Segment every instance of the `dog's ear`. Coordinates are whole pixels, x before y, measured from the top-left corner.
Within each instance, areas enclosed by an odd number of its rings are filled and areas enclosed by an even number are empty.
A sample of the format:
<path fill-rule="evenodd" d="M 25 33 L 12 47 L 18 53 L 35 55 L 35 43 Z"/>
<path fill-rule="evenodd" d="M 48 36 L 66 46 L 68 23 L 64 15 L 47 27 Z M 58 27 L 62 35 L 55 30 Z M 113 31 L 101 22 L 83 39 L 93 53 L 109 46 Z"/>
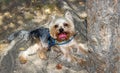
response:
<path fill-rule="evenodd" d="M 65 18 L 70 21 L 73 21 L 72 14 L 68 11 L 66 11 L 65 14 Z"/>

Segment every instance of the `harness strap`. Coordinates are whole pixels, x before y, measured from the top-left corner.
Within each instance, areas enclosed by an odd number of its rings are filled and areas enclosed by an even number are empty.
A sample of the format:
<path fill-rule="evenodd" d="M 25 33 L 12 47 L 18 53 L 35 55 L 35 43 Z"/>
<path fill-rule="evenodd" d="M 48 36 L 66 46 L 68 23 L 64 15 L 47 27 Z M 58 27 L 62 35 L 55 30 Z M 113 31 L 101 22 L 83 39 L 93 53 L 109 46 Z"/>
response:
<path fill-rule="evenodd" d="M 69 43 L 73 38 L 74 40 L 74 38 L 77 34 L 76 32 L 76 34 L 72 36 L 69 40 L 61 42 L 58 42 L 58 41 L 54 39 L 49 35 L 50 37 L 48 39 L 48 43 L 49 45 L 48 48 L 49 51 L 51 47 L 55 45 L 63 45 Z"/>

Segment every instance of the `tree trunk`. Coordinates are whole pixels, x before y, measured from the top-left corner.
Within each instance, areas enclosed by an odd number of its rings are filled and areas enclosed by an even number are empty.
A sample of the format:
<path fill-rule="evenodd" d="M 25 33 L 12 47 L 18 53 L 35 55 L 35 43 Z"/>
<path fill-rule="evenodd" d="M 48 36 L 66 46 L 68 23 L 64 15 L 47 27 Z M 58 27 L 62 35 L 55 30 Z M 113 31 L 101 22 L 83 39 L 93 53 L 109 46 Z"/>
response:
<path fill-rule="evenodd" d="M 89 43 L 89 47 L 94 51 L 93 57 L 94 57 L 93 63 L 94 62 L 92 66 L 94 68 L 91 68 L 90 72 L 93 73 L 96 71 L 98 73 L 120 73 L 120 63 L 119 65 L 120 59 L 119 61 L 120 57 L 120 54 L 119 56 L 120 50 L 120 22 L 119 24 L 120 16 L 120 8 L 119 10 L 120 4 L 119 6 L 120 2 L 119 0 L 88 0 L 86 4 L 87 5 L 86 9 L 88 14 L 87 20 L 88 26 L 87 25 L 88 36 L 87 36 L 89 40 L 88 39 Z"/>

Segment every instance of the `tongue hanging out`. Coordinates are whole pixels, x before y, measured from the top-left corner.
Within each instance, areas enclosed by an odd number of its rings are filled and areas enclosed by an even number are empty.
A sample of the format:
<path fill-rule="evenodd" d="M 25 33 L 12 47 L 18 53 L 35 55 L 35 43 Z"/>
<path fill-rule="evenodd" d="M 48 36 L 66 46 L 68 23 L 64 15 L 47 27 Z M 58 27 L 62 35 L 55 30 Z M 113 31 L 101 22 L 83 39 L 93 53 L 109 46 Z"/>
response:
<path fill-rule="evenodd" d="M 67 38 L 67 34 L 65 33 L 60 33 L 58 36 L 59 39 L 66 39 Z"/>

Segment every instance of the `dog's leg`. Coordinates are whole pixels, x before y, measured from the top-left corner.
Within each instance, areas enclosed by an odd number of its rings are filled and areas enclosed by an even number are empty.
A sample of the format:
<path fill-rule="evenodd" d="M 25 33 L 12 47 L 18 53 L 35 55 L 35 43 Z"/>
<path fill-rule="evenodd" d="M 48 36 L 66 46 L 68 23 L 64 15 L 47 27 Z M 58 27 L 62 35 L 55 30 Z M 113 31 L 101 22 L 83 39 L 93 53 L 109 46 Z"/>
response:
<path fill-rule="evenodd" d="M 61 48 L 61 50 L 63 54 L 62 60 L 63 59 L 67 59 L 68 62 L 74 62 L 76 60 L 75 57 L 70 54 L 70 50 L 71 52 L 70 48 Z"/>
<path fill-rule="evenodd" d="M 47 48 L 43 48 L 39 50 L 38 53 L 38 54 L 40 58 L 46 60 L 47 58 L 46 52 L 47 54 Z"/>
<path fill-rule="evenodd" d="M 39 46 L 38 55 L 40 58 L 41 59 L 46 60 L 47 59 L 47 55 L 48 45 L 46 43 L 40 42 L 39 41 Z"/>
<path fill-rule="evenodd" d="M 35 44 L 31 46 L 26 50 L 21 52 L 20 51 L 19 57 L 20 63 L 25 64 L 27 62 L 29 54 L 30 55 L 36 53 L 40 46 L 38 45 L 40 44 Z"/>
<path fill-rule="evenodd" d="M 88 48 L 84 46 L 86 45 L 82 44 L 75 44 L 74 47 L 75 48 L 77 49 L 77 54 L 79 55 L 84 54 L 86 57 L 88 53 Z M 86 63 L 86 60 L 82 58 L 78 58 L 78 56 L 76 59 L 77 63 L 82 64 Z"/>
<path fill-rule="evenodd" d="M 84 46 L 86 45 L 82 44 L 74 44 L 74 46 L 73 47 L 77 49 L 77 54 L 83 53 L 81 54 L 87 54 L 88 52 L 88 48 Z"/>

